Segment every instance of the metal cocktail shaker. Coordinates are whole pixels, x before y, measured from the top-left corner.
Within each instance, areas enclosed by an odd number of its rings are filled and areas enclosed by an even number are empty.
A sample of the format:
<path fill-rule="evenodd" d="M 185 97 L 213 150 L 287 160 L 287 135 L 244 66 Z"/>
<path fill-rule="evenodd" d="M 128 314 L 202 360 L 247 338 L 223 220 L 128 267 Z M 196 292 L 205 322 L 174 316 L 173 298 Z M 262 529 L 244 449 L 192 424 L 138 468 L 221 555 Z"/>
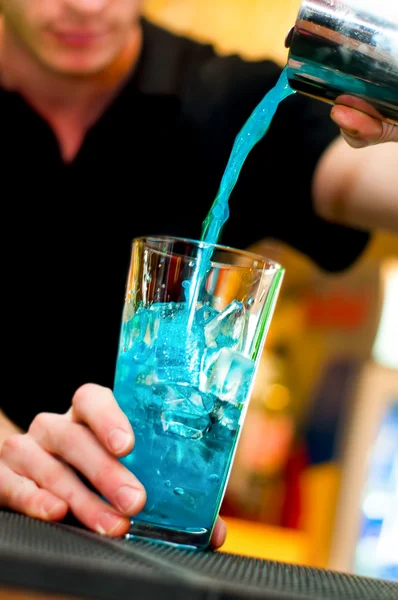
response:
<path fill-rule="evenodd" d="M 337 97 L 343 94 L 362 98 L 375 108 L 386 121 L 398 124 L 398 0 L 303 0 L 296 22 L 286 39 L 286 45 L 289 49 L 287 71 L 290 86 L 296 91 L 333 104 Z"/>

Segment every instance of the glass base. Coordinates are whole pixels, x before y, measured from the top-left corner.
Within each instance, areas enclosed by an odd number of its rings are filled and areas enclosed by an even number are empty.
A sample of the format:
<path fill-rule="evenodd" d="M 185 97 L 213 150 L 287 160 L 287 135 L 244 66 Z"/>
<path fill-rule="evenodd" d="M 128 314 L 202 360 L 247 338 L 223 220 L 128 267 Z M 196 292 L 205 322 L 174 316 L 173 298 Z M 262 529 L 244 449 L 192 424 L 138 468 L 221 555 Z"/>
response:
<path fill-rule="evenodd" d="M 166 544 L 176 546 L 180 546 L 187 549 L 205 549 L 209 546 L 211 535 L 211 530 L 207 529 L 175 529 L 169 528 L 155 524 L 131 520 L 129 532 L 126 534 L 125 539 L 140 538 Z"/>

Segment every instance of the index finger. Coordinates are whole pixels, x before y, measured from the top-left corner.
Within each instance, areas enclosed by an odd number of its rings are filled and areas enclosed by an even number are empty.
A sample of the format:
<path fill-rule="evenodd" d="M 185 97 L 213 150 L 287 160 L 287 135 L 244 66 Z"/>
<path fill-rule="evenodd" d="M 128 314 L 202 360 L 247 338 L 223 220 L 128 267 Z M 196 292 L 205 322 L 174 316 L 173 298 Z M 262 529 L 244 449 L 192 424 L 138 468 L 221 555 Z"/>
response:
<path fill-rule="evenodd" d="M 388 122 L 374 107 L 360 98 L 346 95 L 337 97 L 335 105 L 331 112 L 331 117 L 341 129 L 349 144 L 355 147 L 361 147 L 372 144 L 376 144 L 386 142 L 398 142 L 398 126 L 392 122 Z"/>
<path fill-rule="evenodd" d="M 134 443 L 134 436 L 132 428 L 126 416 L 119 406 L 111 390 L 101 386 L 93 384 L 85 384 L 76 391 L 72 400 L 72 407 L 69 413 L 73 421 L 86 424 L 93 432 L 104 447 L 108 449 L 111 453 L 117 456 L 123 456 L 127 454 L 132 450 Z"/>
<path fill-rule="evenodd" d="M 354 96 L 344 94 L 336 97 L 335 103 L 338 107 L 340 105 L 355 109 L 372 117 L 381 121 L 384 120 L 382 116 L 376 108 L 369 103 L 362 99 Z"/>

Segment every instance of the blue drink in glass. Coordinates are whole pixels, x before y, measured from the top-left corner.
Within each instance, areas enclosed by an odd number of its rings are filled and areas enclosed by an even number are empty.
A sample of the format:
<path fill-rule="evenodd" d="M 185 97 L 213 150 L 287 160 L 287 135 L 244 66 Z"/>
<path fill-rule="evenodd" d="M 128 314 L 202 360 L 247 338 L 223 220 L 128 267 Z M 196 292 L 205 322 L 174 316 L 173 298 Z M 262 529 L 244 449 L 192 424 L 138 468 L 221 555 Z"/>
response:
<path fill-rule="evenodd" d="M 283 269 L 275 263 L 253 254 L 215 245 L 210 247 L 202 242 L 163 237 L 159 238 L 141 238 L 134 241 L 120 339 L 114 388 L 115 397 L 130 421 L 135 433 L 135 446 L 132 452 L 120 460 L 146 487 L 147 501 L 143 510 L 131 520 L 131 534 L 202 548 L 208 546 L 225 490 L 256 370 L 283 276 Z M 202 286 L 196 294 L 189 293 L 190 285 L 210 250 L 211 257 Z"/>

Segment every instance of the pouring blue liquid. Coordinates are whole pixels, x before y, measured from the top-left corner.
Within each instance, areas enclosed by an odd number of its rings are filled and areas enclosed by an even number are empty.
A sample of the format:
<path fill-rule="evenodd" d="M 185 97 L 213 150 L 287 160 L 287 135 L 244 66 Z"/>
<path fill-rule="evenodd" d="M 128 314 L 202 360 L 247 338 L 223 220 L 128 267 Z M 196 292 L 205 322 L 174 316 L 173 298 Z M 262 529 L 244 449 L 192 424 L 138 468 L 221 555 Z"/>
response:
<path fill-rule="evenodd" d="M 238 180 L 242 168 L 249 154 L 254 147 L 266 134 L 280 103 L 295 92 L 289 85 L 286 66 L 283 70 L 276 84 L 266 95 L 254 110 L 236 138 L 214 202 L 202 226 L 201 241 L 209 245 L 217 243 L 223 227 L 229 216 L 229 199 Z M 190 282 L 185 282 L 186 298 L 191 314 L 198 300 L 205 277 L 209 268 L 213 247 L 205 245 L 197 262 L 197 267 L 194 276 Z"/>
<path fill-rule="evenodd" d="M 203 224 L 201 240 L 212 245 L 218 241 L 222 228 L 229 216 L 229 198 L 236 184 L 243 166 L 249 154 L 254 147 L 266 134 L 281 101 L 296 92 L 289 85 L 287 74 L 286 66 L 281 74 L 277 83 L 263 99 L 248 119 L 235 140 L 230 157 L 223 175 L 217 196 Z"/>

